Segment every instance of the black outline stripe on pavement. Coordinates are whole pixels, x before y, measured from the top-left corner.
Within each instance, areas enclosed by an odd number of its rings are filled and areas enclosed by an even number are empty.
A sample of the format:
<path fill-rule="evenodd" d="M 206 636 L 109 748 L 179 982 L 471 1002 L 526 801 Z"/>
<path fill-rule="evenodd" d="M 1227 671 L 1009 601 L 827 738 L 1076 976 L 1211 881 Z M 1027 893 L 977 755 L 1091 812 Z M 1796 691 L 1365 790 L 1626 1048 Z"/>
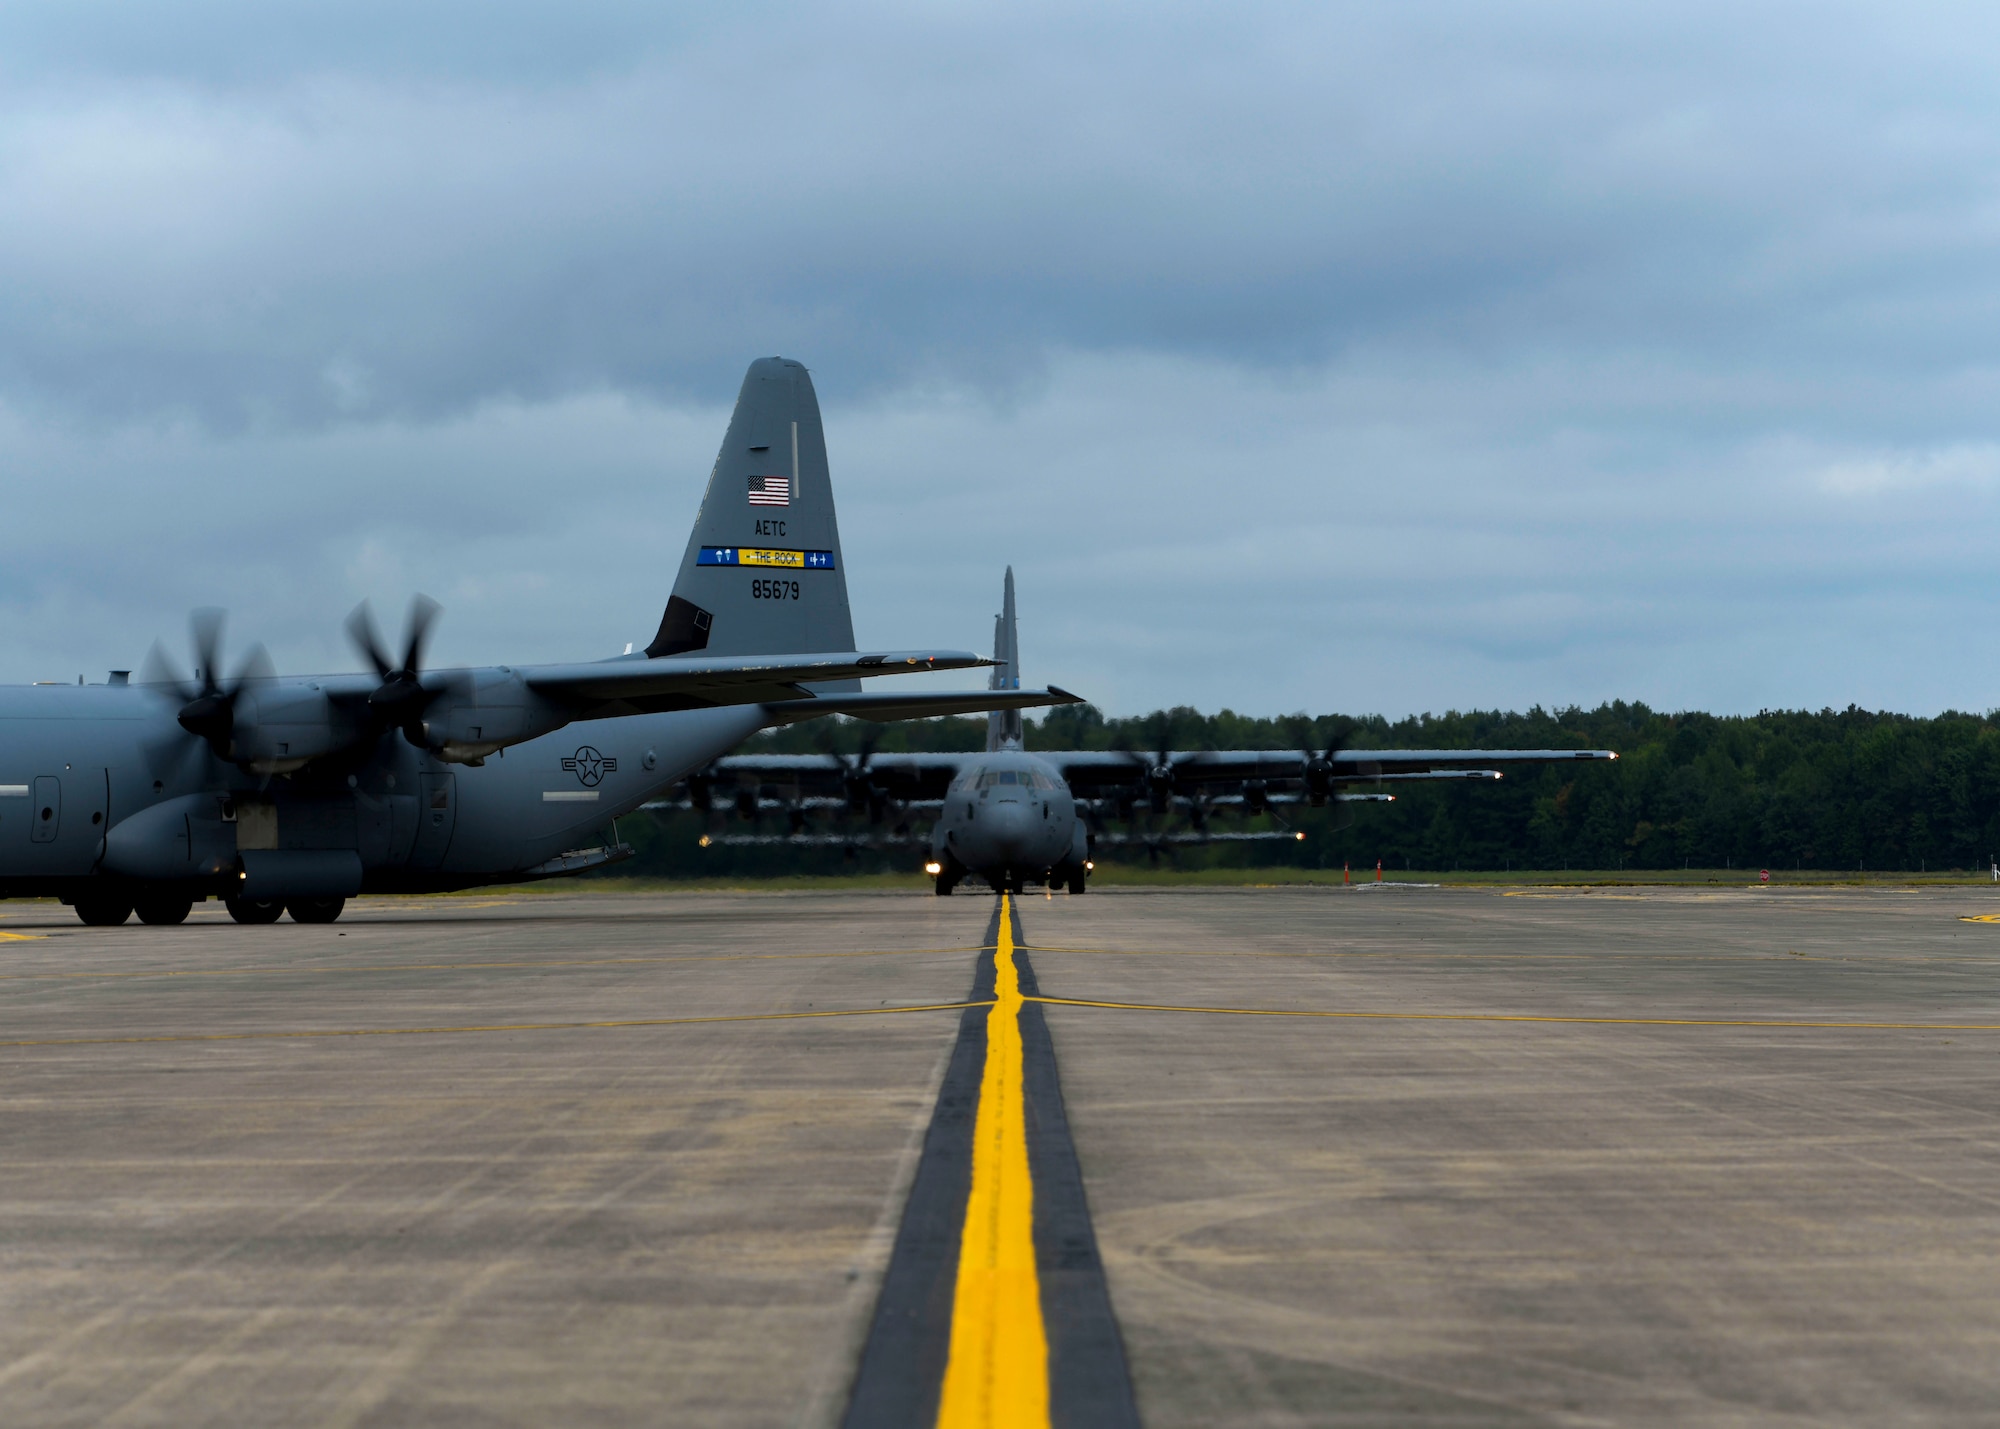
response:
<path fill-rule="evenodd" d="M 972 1144 L 986 1052 L 989 1005 L 965 1009 L 923 1147 L 842 1424 L 847 1429 L 906 1429 L 935 1423 L 951 1344 L 952 1315 L 961 1241 L 972 1176 Z M 1063 1100 L 1053 1046 L 1042 1005 L 1030 1002 L 1021 1011 L 1025 1123 L 1034 1193 L 1033 1234 L 1048 1352 L 1050 1422 L 1054 1426 L 1137 1426 L 1139 1422 L 1123 1341 L 1113 1312 Z M 995 997 L 995 961 L 1000 911 L 997 903 L 967 1000 L 988 1005 Z M 1021 991 L 1029 997 L 1039 994 L 1015 909 L 1011 924 Z"/>
<path fill-rule="evenodd" d="M 843 1429 L 910 1429 L 935 1422 L 950 1343 L 950 1330 L 961 1240 L 972 1175 L 972 1140 L 986 1054 L 988 1006 L 967 1007 L 941 1085 L 859 1364 Z M 978 955 L 969 1001 L 990 1004 L 996 995 L 994 959 L 999 917 L 997 899 L 984 950 Z"/>
<path fill-rule="evenodd" d="M 1122 1337 L 1114 1314 L 1064 1102 L 1053 1045 L 1042 1003 L 1029 1001 L 1020 1012 L 1028 1147 L 1034 1185 L 1034 1235 L 1049 1353 L 1051 1422 L 1056 1426 L 1105 1426 L 1109 1429 L 1137 1428 L 1140 1423 Z M 1013 920 L 1015 962 L 1024 998 L 1040 996 L 1016 907 Z"/>

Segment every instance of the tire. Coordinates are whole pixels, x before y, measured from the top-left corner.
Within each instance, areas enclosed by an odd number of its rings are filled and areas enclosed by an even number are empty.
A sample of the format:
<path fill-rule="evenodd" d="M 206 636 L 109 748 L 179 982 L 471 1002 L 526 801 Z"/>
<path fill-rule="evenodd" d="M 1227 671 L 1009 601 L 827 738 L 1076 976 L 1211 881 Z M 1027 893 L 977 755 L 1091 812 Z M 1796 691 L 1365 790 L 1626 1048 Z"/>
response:
<path fill-rule="evenodd" d="M 158 926 L 170 926 L 184 923 L 191 911 L 193 900 L 187 896 L 153 895 L 135 899 L 135 910 L 142 923 Z"/>
<path fill-rule="evenodd" d="M 295 899 L 287 902 L 285 907 L 293 922 L 303 924 L 330 924 L 337 920 L 344 908 L 345 898 L 341 897 Z"/>
<path fill-rule="evenodd" d="M 951 880 L 945 874 L 939 874 L 934 880 L 934 894 L 940 897 L 951 896 L 956 880 Z"/>
<path fill-rule="evenodd" d="M 279 920 L 285 910 L 285 906 L 281 900 L 248 900 L 225 896 L 223 902 L 231 918 L 239 924 L 254 925 L 272 924 Z"/>
<path fill-rule="evenodd" d="M 125 923 L 133 911 L 133 905 L 129 900 L 112 897 L 79 898 L 73 906 L 80 921 L 89 926 L 118 926 Z"/>
<path fill-rule="evenodd" d="M 1080 895 L 1086 892 L 1086 876 L 1081 872 L 1075 872 L 1068 878 L 1067 891 L 1072 895 Z"/>

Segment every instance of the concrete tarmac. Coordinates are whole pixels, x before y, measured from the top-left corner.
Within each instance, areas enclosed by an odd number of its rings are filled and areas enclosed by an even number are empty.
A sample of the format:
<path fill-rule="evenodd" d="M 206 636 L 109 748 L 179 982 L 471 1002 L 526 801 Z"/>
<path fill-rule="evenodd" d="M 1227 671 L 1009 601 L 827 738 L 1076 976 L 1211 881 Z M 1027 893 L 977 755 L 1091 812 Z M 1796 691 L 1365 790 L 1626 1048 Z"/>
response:
<path fill-rule="evenodd" d="M 1986 891 L 1499 891 L 1221 890 L 1022 898 L 1021 927 L 1044 997 L 1137 1007 L 1046 1005 L 1071 1126 L 1144 1421 L 1151 1425 L 1988 1423 L 2000 1413 L 2000 928 L 1961 919 L 2000 911 Z M 239 928 L 207 910 L 181 929 L 87 929 L 51 905 L 0 906 L 0 1423 L 36 1424 L 793 1424 L 838 1418 L 992 904 L 980 896 L 542 894 L 359 902 L 336 926 Z M 1189 1006 L 1337 1017 L 1144 1010 Z"/>

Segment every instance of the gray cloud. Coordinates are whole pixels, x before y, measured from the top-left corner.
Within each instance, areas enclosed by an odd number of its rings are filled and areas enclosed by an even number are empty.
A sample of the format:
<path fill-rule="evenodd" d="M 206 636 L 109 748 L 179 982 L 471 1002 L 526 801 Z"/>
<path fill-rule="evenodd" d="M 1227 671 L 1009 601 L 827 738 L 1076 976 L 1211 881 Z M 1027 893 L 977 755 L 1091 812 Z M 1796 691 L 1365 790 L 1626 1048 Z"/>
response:
<path fill-rule="evenodd" d="M 978 643 L 1003 561 L 1021 566 L 1030 668 L 1127 709 L 1165 702 L 1390 709 L 1634 696 L 1670 704 L 1985 704 L 1995 499 L 2000 132 L 1989 80 L 1995 21 L 1976 8 L 1616 11 L 1578 6 L 738 10 L 660 16 L 650 7 L 400 9 L 213 4 L 142 13 L 91 5 L 0 9 L 0 481 L 41 558 L 0 566 L 0 673 L 23 678 L 124 662 L 191 603 L 226 602 L 291 664 L 342 662 L 337 619 L 355 599 L 427 588 L 451 604 L 444 654 L 514 660 L 618 648 L 653 618 L 745 360 L 778 350 L 813 363 L 826 410 L 864 639 Z"/>

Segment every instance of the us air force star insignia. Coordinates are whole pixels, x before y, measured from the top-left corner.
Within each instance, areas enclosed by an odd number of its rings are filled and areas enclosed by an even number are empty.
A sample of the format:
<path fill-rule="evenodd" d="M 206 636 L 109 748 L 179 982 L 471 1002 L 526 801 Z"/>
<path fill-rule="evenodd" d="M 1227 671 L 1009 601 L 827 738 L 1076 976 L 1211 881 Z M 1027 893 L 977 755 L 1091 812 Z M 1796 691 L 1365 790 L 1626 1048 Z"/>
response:
<path fill-rule="evenodd" d="M 565 757 L 561 762 L 564 772 L 575 772 L 584 787 L 596 787 L 607 773 L 616 772 L 618 765 L 616 758 L 603 756 L 595 747 L 586 745 L 579 748 L 573 757 Z"/>

